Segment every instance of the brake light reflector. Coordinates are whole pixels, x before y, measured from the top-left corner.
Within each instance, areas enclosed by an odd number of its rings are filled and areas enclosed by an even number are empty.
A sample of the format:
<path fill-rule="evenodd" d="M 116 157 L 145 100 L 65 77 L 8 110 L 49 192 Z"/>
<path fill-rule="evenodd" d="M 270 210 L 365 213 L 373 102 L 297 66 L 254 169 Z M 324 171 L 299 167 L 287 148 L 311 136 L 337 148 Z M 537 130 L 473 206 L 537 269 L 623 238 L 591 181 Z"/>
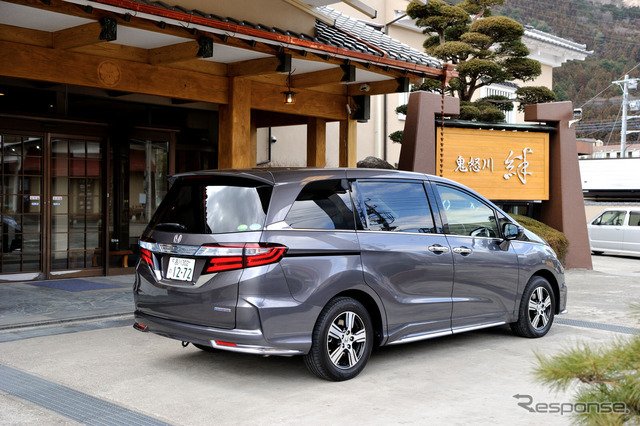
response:
<path fill-rule="evenodd" d="M 220 346 L 225 346 L 234 347 L 238 346 L 234 343 L 230 342 L 219 341 L 215 341 L 216 344 Z"/>

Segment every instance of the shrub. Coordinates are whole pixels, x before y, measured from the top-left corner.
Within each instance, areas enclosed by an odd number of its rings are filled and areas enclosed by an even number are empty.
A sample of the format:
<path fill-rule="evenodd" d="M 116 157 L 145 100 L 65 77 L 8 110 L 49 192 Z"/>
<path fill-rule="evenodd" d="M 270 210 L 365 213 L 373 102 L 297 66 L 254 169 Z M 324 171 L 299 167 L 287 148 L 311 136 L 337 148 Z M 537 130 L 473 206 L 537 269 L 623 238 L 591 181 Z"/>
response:
<path fill-rule="evenodd" d="M 561 263 L 564 265 L 569 243 L 567 237 L 561 232 L 543 223 L 529 217 L 520 215 L 510 215 L 523 226 L 543 239 L 552 247 Z"/>

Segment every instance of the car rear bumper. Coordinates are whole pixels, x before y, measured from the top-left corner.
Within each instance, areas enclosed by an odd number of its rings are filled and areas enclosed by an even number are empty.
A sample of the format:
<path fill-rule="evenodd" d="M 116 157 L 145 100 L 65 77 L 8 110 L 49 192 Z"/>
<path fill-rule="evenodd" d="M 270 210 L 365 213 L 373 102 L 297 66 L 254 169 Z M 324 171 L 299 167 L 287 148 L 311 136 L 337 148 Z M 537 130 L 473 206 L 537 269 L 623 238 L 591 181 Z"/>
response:
<path fill-rule="evenodd" d="M 271 345 L 265 340 L 261 330 L 224 329 L 195 325 L 156 317 L 136 311 L 134 329 L 144 332 L 149 332 L 177 340 L 210 346 L 216 349 L 243 353 L 265 355 L 298 355 L 306 353 L 294 344 L 286 344 L 275 346 Z"/>

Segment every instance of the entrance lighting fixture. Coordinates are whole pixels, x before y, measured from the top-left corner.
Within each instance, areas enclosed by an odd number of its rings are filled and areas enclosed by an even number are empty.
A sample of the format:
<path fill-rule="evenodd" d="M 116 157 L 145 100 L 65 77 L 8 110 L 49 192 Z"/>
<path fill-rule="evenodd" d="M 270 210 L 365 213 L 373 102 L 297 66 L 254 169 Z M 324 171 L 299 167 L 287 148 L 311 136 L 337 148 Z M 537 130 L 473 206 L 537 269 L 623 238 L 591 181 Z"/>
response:
<path fill-rule="evenodd" d="M 292 71 L 290 71 L 288 76 L 287 79 L 287 90 L 282 92 L 281 92 L 284 96 L 284 104 L 295 104 L 296 100 L 296 99 L 295 95 L 298 93 L 291 90 L 291 79 Z"/>

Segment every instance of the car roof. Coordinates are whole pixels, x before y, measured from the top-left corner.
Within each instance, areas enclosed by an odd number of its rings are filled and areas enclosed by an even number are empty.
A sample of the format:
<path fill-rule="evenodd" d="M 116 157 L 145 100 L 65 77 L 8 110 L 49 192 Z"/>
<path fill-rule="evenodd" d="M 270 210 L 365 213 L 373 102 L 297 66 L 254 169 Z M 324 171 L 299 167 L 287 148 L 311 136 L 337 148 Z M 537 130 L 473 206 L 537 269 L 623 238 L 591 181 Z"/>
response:
<path fill-rule="evenodd" d="M 169 179 L 172 184 L 176 179 L 181 178 L 194 176 L 199 177 L 227 176 L 244 177 L 259 180 L 273 184 L 280 184 L 300 182 L 309 182 L 317 180 L 353 178 L 383 178 L 406 179 L 417 179 L 424 180 L 434 177 L 426 174 L 396 170 L 386 169 L 344 168 L 258 168 L 254 169 L 240 169 L 206 170 L 201 171 L 176 174 Z"/>

